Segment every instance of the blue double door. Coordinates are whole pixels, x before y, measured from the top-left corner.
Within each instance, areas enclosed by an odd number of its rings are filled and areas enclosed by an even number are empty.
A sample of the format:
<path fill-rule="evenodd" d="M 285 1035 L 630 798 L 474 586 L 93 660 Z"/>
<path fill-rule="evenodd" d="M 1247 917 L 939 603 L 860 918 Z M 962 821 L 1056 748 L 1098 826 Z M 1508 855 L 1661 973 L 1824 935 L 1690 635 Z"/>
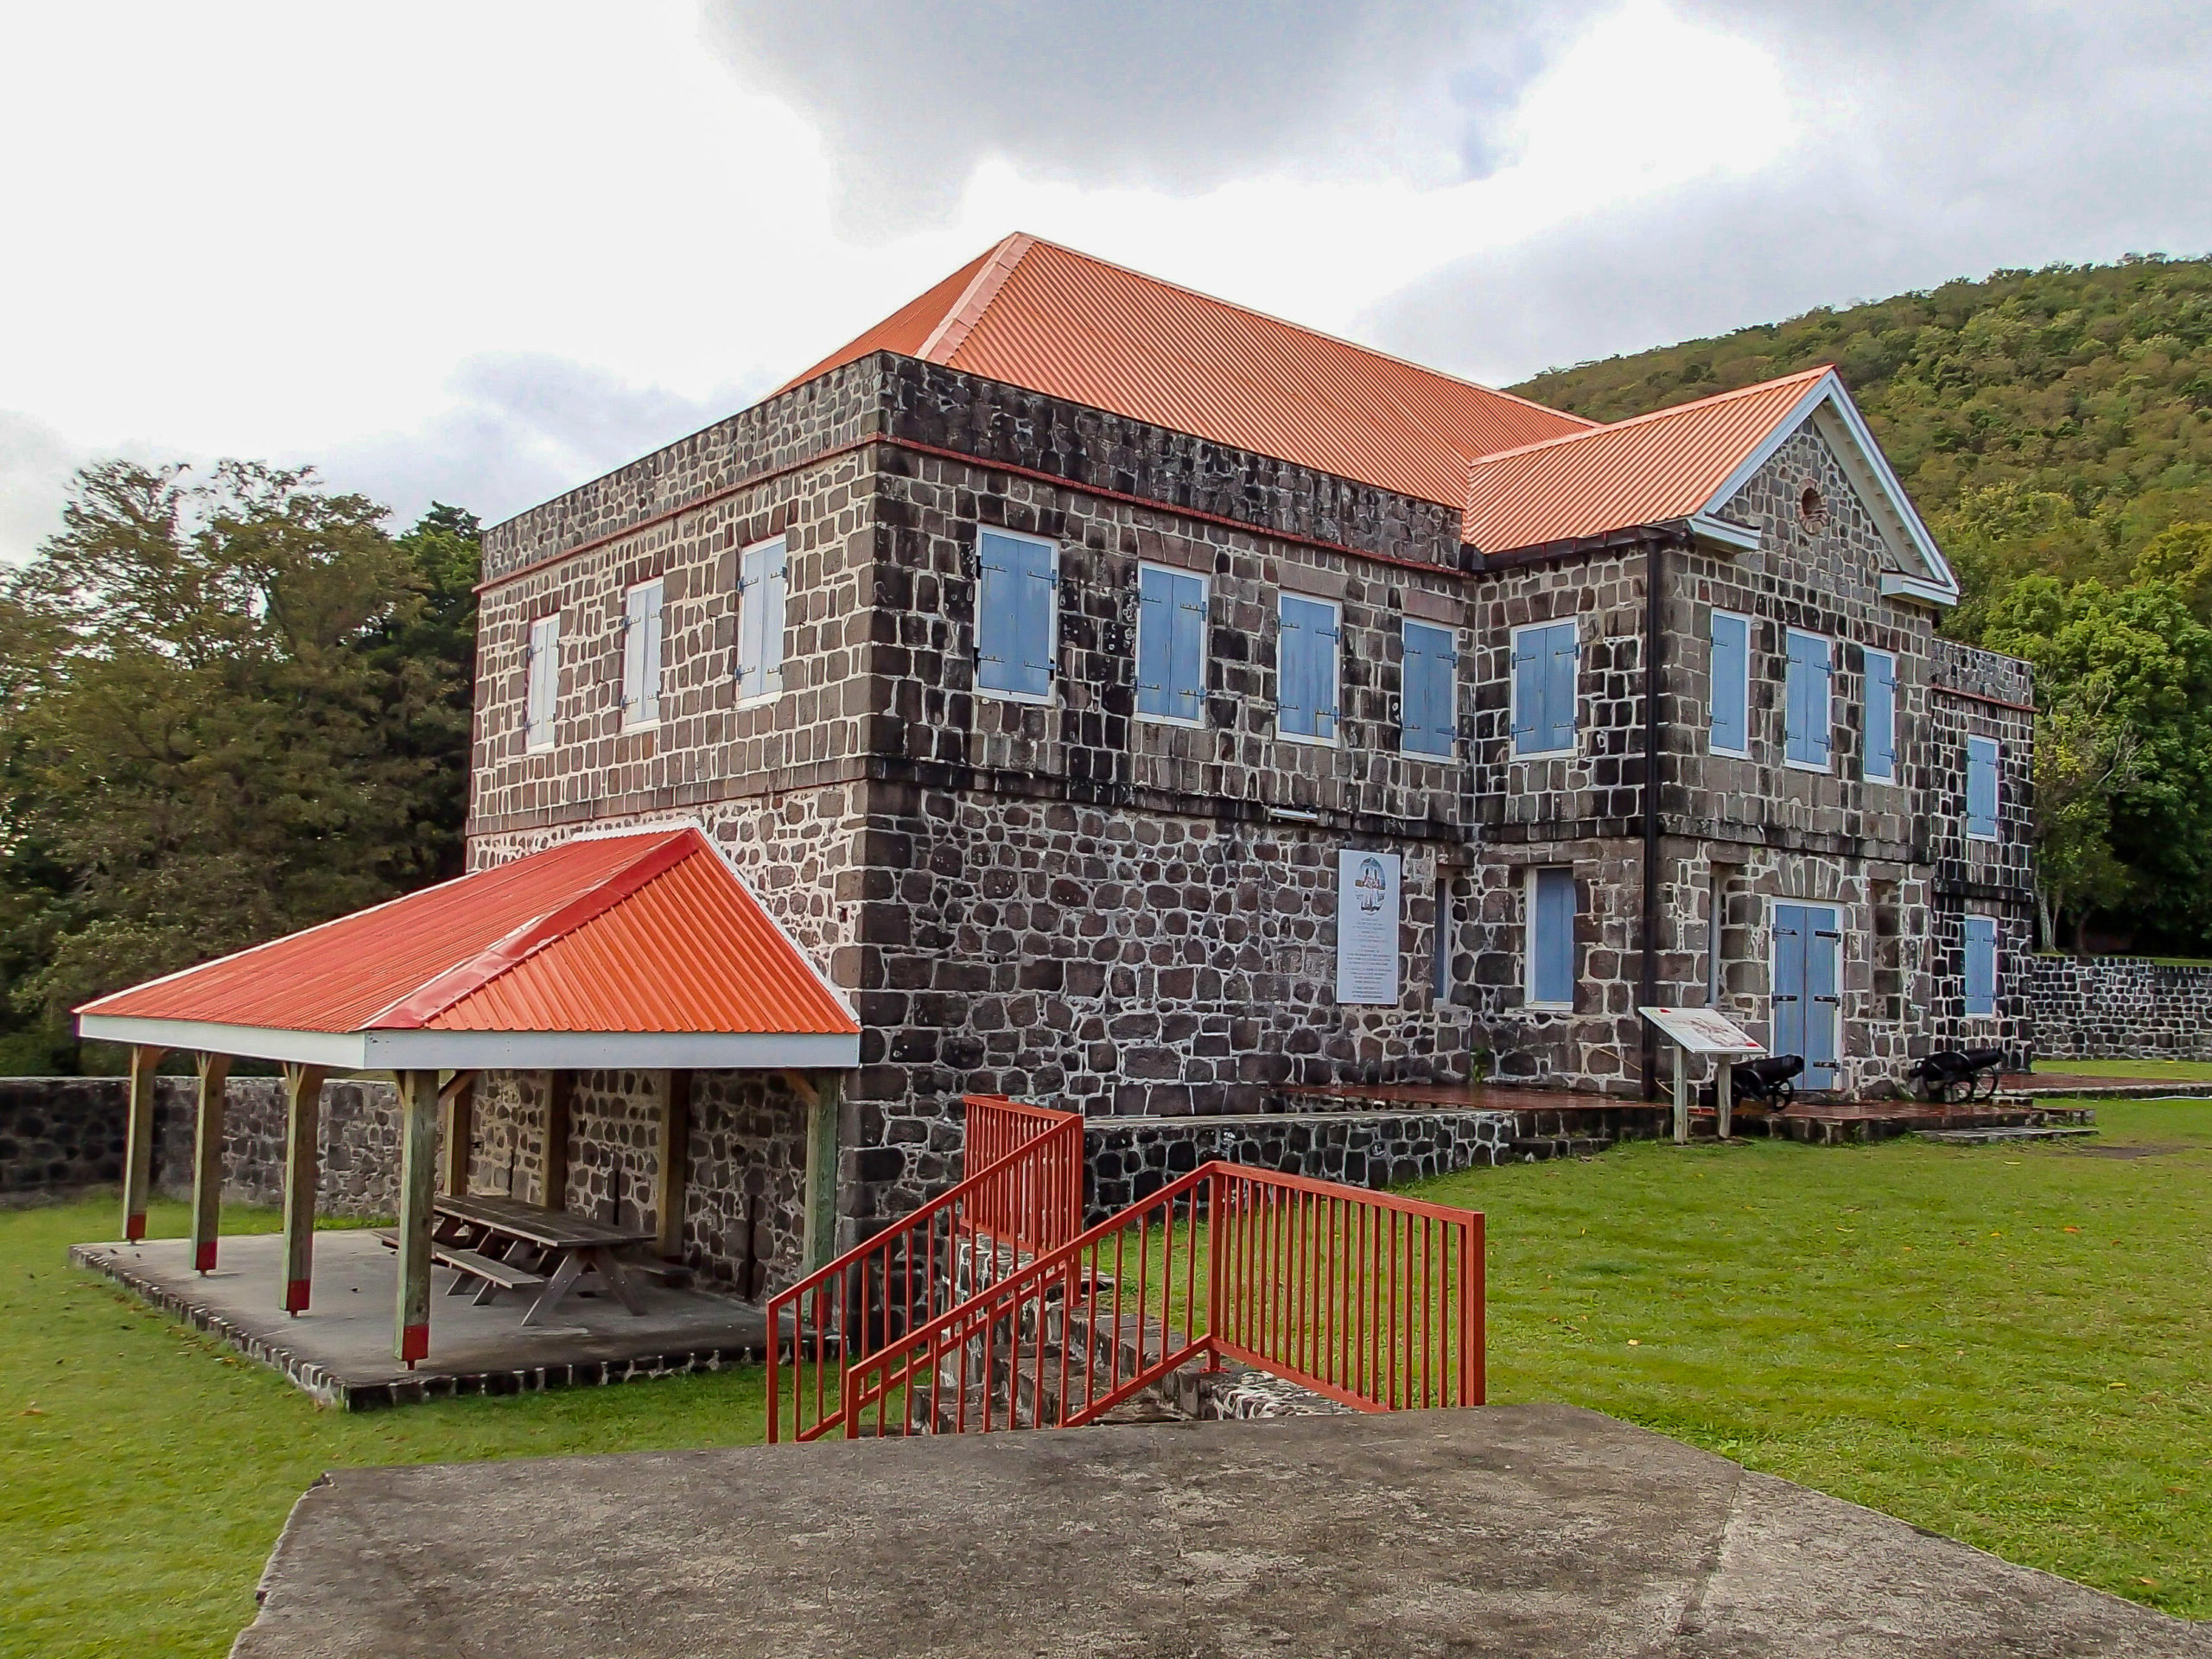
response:
<path fill-rule="evenodd" d="M 1775 906 L 1771 961 L 1773 967 L 1773 1053 L 1802 1055 L 1807 1065 L 1800 1086 L 1808 1089 L 1832 1089 L 1837 1083 L 1840 1014 L 1840 987 L 1842 938 L 1840 915 L 1835 907 L 1783 903 Z"/>

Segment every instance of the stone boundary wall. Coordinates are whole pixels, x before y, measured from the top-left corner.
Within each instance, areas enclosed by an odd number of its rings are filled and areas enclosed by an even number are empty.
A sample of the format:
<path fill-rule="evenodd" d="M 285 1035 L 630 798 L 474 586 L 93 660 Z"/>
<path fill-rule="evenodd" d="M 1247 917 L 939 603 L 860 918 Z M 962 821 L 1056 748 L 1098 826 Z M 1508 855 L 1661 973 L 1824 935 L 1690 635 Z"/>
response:
<path fill-rule="evenodd" d="M 120 1184 L 124 1160 L 129 1085 L 122 1077 L 0 1077 L 0 1197 L 61 1192 Z M 359 1219 L 395 1214 L 399 1154 L 397 1094 L 390 1083 L 345 1079 L 326 1083 L 321 1101 L 319 1210 L 327 1216 Z M 226 1094 L 224 1202 L 275 1206 L 282 1202 L 285 1112 L 281 1079 L 232 1078 Z M 152 1175 L 156 1195 L 181 1199 L 190 1198 L 197 1089 L 192 1078 L 166 1077 L 156 1079 Z"/>
<path fill-rule="evenodd" d="M 1165 1117 L 1092 1118 L 1084 1134 L 1086 1224 L 1093 1224 L 1143 1198 L 1173 1179 L 1213 1160 L 1376 1189 L 1503 1160 L 1516 1135 L 1516 1113 L 1452 1110 L 1422 1113 L 1401 1110 Z"/>
<path fill-rule="evenodd" d="M 2132 1058 L 2212 1059 L 2212 967 L 2163 965 L 2139 957 L 2026 956 L 2028 993 L 2035 1012 L 2037 1057 L 2040 1060 Z"/>

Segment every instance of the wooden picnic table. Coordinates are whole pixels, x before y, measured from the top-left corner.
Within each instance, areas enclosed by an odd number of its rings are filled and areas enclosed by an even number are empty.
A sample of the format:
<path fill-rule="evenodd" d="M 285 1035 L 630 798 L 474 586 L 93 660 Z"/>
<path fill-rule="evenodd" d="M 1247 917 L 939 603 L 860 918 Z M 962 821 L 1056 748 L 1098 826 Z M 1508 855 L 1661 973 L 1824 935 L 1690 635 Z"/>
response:
<path fill-rule="evenodd" d="M 595 1272 L 630 1313 L 641 1316 L 644 1311 L 617 1251 L 656 1239 L 652 1230 L 616 1226 L 587 1217 L 490 1194 L 435 1198 L 434 1248 L 458 1275 L 450 1294 L 460 1294 L 473 1280 L 483 1285 L 478 1300 L 486 1300 L 496 1288 L 540 1287 L 538 1295 L 520 1322 L 526 1326 L 542 1322 L 563 1300 L 584 1273 Z"/>

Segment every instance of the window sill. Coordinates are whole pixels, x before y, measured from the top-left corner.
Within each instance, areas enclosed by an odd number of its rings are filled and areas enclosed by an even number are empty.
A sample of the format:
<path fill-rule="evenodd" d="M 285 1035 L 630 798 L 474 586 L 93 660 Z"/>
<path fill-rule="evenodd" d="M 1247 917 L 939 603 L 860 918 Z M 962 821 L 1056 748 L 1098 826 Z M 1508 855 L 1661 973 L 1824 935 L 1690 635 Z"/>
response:
<path fill-rule="evenodd" d="M 620 734 L 625 735 L 658 731 L 663 722 L 658 717 L 652 720 L 623 723 L 619 728 Z"/>
<path fill-rule="evenodd" d="M 1812 775 L 1834 776 L 1833 762 L 1815 763 L 1785 758 L 1783 764 L 1785 769 Z"/>
<path fill-rule="evenodd" d="M 983 700 L 1039 707 L 1050 707 L 1057 701 L 1052 692 L 1036 694 L 982 687 L 979 685 L 974 689 L 973 696 Z"/>
<path fill-rule="evenodd" d="M 779 690 L 737 698 L 734 706 L 736 709 L 743 710 L 770 706 L 780 700 L 784 693 Z"/>
<path fill-rule="evenodd" d="M 1525 998 L 1522 1007 L 1529 1011 L 1573 1014 L 1575 1006 L 1570 1001 L 1545 1001 Z"/>
<path fill-rule="evenodd" d="M 2001 837 L 1996 835 L 1981 835 L 1969 832 L 1963 837 L 1968 843 L 1987 846 L 1995 846 L 2000 844 Z"/>
<path fill-rule="evenodd" d="M 1579 753 L 1578 747 L 1542 751 L 1516 751 L 1510 758 L 1512 762 L 1532 761 L 1576 758 Z"/>
<path fill-rule="evenodd" d="M 1341 737 L 1322 737 L 1279 731 L 1275 734 L 1280 741 L 1311 747 L 1334 749 L 1343 747 Z"/>
<path fill-rule="evenodd" d="M 549 740 L 543 742 L 526 743 L 524 752 L 524 755 L 544 754 L 553 753 L 558 746 L 555 741 Z"/>
<path fill-rule="evenodd" d="M 1459 764 L 1459 758 L 1456 747 L 1440 751 L 1433 751 L 1406 747 L 1402 745 L 1398 752 L 1402 758 L 1440 764 Z"/>
<path fill-rule="evenodd" d="M 1749 749 L 1732 750 L 1709 745 L 1707 752 L 1709 757 L 1748 761 L 1752 758 Z"/>
<path fill-rule="evenodd" d="M 1140 724 L 1160 726 L 1181 729 L 1199 730 L 1207 729 L 1207 723 L 1203 717 L 1184 717 L 1139 712 L 1133 718 Z"/>

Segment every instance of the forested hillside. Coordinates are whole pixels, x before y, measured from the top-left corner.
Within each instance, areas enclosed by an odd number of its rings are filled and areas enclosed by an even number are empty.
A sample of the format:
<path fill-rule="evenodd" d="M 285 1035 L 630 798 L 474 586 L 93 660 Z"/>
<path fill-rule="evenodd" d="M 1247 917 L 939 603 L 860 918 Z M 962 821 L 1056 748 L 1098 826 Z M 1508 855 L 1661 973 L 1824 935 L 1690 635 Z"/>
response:
<path fill-rule="evenodd" d="M 1967 596 L 1944 631 L 2026 657 L 2037 665 L 2041 709 L 2037 776 L 2044 908 L 2055 938 L 2198 953 L 2212 947 L 2212 261 L 2149 258 L 1993 276 L 1538 375 L 1514 391 L 1599 419 L 1618 419 L 1817 365 L 1836 364 L 1909 490 L 1957 568 Z"/>

